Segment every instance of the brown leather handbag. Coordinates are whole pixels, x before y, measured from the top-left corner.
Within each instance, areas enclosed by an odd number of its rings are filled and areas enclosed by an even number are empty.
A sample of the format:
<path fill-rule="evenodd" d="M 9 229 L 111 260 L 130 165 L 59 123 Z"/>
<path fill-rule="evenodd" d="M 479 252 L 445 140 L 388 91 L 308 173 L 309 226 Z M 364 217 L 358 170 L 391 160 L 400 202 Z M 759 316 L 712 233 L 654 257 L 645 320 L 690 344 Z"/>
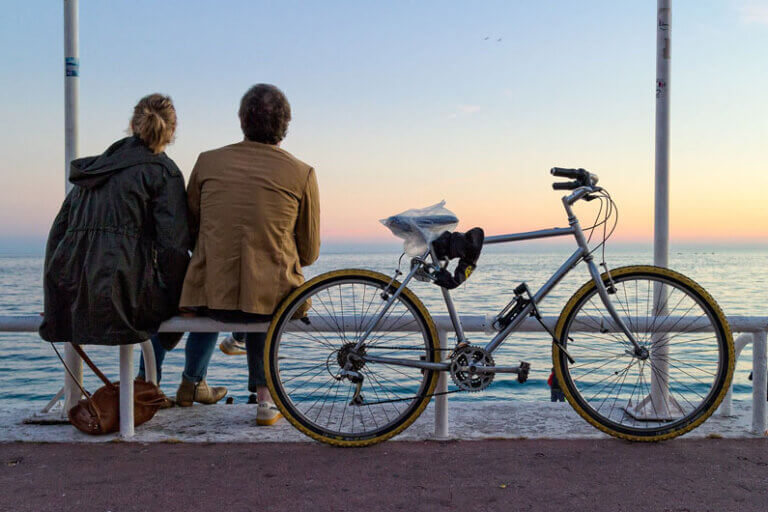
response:
<path fill-rule="evenodd" d="M 56 349 L 54 344 L 54 349 L 64 365 L 67 371 L 80 388 L 85 397 L 68 411 L 68 417 L 72 425 L 83 432 L 93 435 L 100 435 L 119 431 L 119 382 L 112 382 L 105 376 L 85 353 L 80 346 L 73 344 L 75 350 L 91 369 L 105 384 L 92 394 L 83 388 L 73 376 Z M 157 385 L 137 378 L 134 382 L 134 425 L 139 426 L 152 418 L 166 398 Z"/>

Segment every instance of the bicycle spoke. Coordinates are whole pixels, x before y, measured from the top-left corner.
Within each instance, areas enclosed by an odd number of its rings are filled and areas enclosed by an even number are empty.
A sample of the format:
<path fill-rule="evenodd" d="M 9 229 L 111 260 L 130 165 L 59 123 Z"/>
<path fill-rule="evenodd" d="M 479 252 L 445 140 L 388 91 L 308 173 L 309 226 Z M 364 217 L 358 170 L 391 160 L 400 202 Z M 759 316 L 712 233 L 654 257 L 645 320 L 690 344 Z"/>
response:
<path fill-rule="evenodd" d="M 424 388 L 433 374 L 419 369 L 378 363 L 348 358 L 364 332 L 370 331 L 361 349 L 365 354 L 406 356 L 410 360 L 434 360 L 434 353 L 428 342 L 430 334 L 427 325 L 403 296 L 396 297 L 386 311 L 387 302 L 376 303 L 385 285 L 352 279 L 339 281 L 316 289 L 306 297 L 301 297 L 301 302 L 312 301 L 309 325 L 303 324 L 296 330 L 284 330 L 280 334 L 276 363 L 279 370 L 280 390 L 285 404 L 306 422 L 334 436 L 367 436 L 384 431 L 411 414 L 416 404 L 424 400 Z M 347 364 L 363 378 L 360 396 L 353 395 L 356 385 L 342 375 Z M 377 323 L 372 322 L 378 315 L 382 315 Z M 385 330 L 395 326 L 397 331 Z"/>
<path fill-rule="evenodd" d="M 675 281 L 661 277 L 614 276 L 615 293 L 609 295 L 619 315 L 640 344 L 650 350 L 646 356 L 636 355 L 624 335 L 610 318 L 595 289 L 580 300 L 563 335 L 567 338 L 567 350 L 577 363 L 565 365 L 566 377 L 573 386 L 572 390 L 593 417 L 613 428 L 624 428 L 636 432 L 654 433 L 682 424 L 688 416 L 702 413 L 714 389 L 722 389 L 723 370 L 720 357 L 724 347 L 710 309 L 699 299 Z"/>

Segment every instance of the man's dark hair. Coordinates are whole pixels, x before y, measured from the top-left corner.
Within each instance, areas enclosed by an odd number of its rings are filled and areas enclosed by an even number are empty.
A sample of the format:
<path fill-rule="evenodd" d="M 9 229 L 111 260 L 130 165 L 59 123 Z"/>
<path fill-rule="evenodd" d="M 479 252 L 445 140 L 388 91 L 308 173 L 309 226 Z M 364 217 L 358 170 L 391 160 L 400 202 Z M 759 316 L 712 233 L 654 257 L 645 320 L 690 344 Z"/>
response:
<path fill-rule="evenodd" d="M 257 84 L 249 89 L 242 98 L 239 111 L 241 127 L 246 139 L 257 142 L 276 145 L 285 138 L 291 117 L 290 104 L 282 91 L 273 85 L 267 84 Z"/>

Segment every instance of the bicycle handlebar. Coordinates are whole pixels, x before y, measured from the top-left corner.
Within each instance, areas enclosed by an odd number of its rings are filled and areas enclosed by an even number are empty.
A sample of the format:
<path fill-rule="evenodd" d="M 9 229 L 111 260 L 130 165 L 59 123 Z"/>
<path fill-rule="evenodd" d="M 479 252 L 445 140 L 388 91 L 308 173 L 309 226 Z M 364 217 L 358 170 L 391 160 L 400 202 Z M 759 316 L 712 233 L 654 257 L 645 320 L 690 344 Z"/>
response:
<path fill-rule="evenodd" d="M 580 168 L 578 169 L 565 168 L 553 167 L 550 172 L 553 176 L 560 177 L 575 179 L 583 178 L 587 174 L 588 174 L 586 170 Z"/>
<path fill-rule="evenodd" d="M 557 182 L 552 184 L 553 190 L 572 190 L 578 188 L 580 185 L 578 181 L 570 181 L 566 182 Z"/>
<path fill-rule="evenodd" d="M 574 181 L 553 184 L 553 189 L 558 190 L 571 190 L 583 186 L 593 187 L 598 183 L 599 179 L 597 175 L 589 172 L 582 168 L 574 169 L 554 167 L 550 172 L 553 176 L 568 178 Z"/>

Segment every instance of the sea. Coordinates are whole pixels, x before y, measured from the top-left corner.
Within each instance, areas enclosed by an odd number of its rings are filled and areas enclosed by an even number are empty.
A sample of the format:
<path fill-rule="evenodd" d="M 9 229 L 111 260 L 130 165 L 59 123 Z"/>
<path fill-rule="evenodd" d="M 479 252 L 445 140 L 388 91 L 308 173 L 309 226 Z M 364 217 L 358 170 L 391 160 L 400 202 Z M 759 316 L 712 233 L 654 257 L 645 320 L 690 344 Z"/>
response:
<path fill-rule="evenodd" d="M 672 248 L 669 267 L 690 277 L 706 288 L 728 315 L 768 316 L 768 247 L 691 247 Z M 496 314 L 511 298 L 512 288 L 524 281 L 534 290 L 546 281 L 573 250 L 564 246 L 545 246 L 517 250 L 499 246 L 487 248 L 481 257 L 477 269 L 466 283 L 452 293 L 460 314 Z M 62 386 L 64 371 L 50 344 L 43 341 L 34 333 L 0 333 L 0 400 L 1 404 L 40 406 L 46 403 Z M 531 363 L 530 379 L 524 384 L 517 383 L 514 375 L 498 375 L 491 386 L 482 393 L 452 395 L 451 400 L 476 400 L 488 402 L 511 400 L 538 401 L 550 399 L 547 381 L 551 371 L 551 341 L 544 333 L 511 335 L 493 356 L 497 364 L 511 365 L 523 360 Z M 27 315 L 42 311 L 42 256 L 0 256 L 0 315 Z M 335 269 L 354 268 L 372 269 L 392 275 L 398 264 L 399 250 L 371 250 L 344 249 L 324 252 L 315 264 L 305 269 L 307 278 Z M 246 356 L 228 356 L 216 349 L 210 365 L 207 379 L 210 384 L 226 386 L 237 404 L 248 399 Z M 558 315 L 568 298 L 590 277 L 582 264 L 568 275 L 540 306 L 543 315 Z M 653 259 L 650 248 L 617 245 L 606 249 L 606 260 L 611 268 L 632 264 L 651 264 Z M 168 354 L 163 367 L 162 389 L 172 397 L 179 382 L 184 362 L 183 343 Z M 751 393 L 751 382 L 747 379 L 751 369 L 751 347 L 746 347 L 739 360 L 734 380 L 734 399 L 748 400 Z M 447 313 L 438 289 L 429 283 L 414 282 L 411 287 L 435 316 Z M 92 347 L 88 352 L 107 375 L 118 380 L 118 351 L 113 347 Z M 98 380 L 85 368 L 85 387 L 92 390 L 99 387 Z M 467 333 L 472 343 L 483 344 L 491 337 L 483 333 Z M 404 258 L 402 271 L 408 264 Z"/>

